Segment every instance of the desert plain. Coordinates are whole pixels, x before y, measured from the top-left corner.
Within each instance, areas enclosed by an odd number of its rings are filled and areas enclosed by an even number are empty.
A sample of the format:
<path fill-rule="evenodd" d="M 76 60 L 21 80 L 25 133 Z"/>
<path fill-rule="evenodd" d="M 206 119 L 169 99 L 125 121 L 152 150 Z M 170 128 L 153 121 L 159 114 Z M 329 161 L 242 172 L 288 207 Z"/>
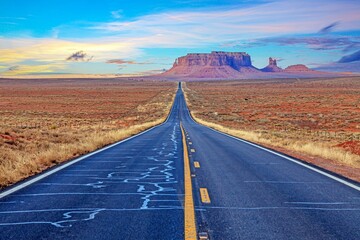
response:
<path fill-rule="evenodd" d="M 65 161 L 97 149 L 140 132 L 164 121 L 170 109 L 177 85 L 172 82 L 141 81 L 109 79 L 0 79 L 0 187 L 4 187 Z"/>
<path fill-rule="evenodd" d="M 87 153 L 135 134 L 163 122 L 170 110 L 177 86 L 177 82 L 112 78 L 106 79 L 84 79 L 0 79 L 0 186 L 4 187 L 47 169 L 55 165 Z M 360 77 L 337 78 L 243 80 L 191 81 L 184 83 L 183 87 L 192 116 L 200 123 L 219 130 L 271 148 L 358 181 L 360 176 Z"/>
<path fill-rule="evenodd" d="M 187 98 L 187 102 L 194 118 L 200 123 L 216 129 L 274 149 L 355 180 L 360 181 L 360 77 L 345 77 L 341 78 L 279 79 L 229 81 L 187 82 L 184 88 Z"/>

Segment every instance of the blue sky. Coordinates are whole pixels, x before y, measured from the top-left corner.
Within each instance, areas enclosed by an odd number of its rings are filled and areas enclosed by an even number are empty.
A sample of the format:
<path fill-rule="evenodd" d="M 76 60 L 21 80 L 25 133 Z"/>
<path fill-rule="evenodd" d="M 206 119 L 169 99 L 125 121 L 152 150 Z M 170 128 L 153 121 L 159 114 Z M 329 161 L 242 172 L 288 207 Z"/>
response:
<path fill-rule="evenodd" d="M 126 1 L 116 1 L 112 0 L 92 1 L 79 0 L 25 1 L 2 1 L 0 11 L 0 75 L 55 74 L 67 73 L 80 74 L 143 74 L 154 73 L 170 68 L 175 58 L 191 52 L 230 51 L 244 51 L 250 54 L 256 67 L 261 68 L 265 66 L 270 56 L 278 59 L 278 64 L 283 67 L 293 64 L 300 63 L 323 70 L 360 72 L 360 5 L 359 0 L 261 0 L 257 1 L 241 0 L 202 0 L 192 1 L 188 0 Z M 339 61 L 345 56 L 352 61 Z"/>

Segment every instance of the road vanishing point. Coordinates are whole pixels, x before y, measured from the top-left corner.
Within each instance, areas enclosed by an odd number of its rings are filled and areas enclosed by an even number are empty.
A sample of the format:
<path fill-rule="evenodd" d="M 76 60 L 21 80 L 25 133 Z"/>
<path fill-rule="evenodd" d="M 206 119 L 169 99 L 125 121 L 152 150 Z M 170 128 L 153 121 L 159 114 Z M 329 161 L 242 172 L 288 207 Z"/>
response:
<path fill-rule="evenodd" d="M 180 83 L 171 112 L 164 123 L 132 137 L 50 169 L 4 190 L 0 194 L 0 239 L 137 239 L 227 239 L 347 239 L 360 239 L 360 189 L 359 184 L 293 158 L 257 145 L 216 131 L 195 122 L 189 114 Z"/>

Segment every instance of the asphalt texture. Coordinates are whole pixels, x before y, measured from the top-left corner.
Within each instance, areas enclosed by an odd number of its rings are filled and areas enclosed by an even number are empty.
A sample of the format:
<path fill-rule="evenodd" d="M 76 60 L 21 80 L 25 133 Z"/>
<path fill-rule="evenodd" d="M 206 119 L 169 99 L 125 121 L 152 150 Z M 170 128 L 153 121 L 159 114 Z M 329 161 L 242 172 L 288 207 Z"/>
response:
<path fill-rule="evenodd" d="M 272 153 L 204 127 L 194 122 L 190 116 L 181 90 L 178 90 L 172 110 L 166 122 L 138 136 L 90 156 L 0 199 L 0 239 L 184 239 L 184 167 L 183 150 L 180 126 L 180 120 L 186 132 L 191 165 L 197 229 L 199 233 L 207 233 L 210 239 L 360 239 L 360 191 Z M 199 188 L 207 188 L 211 203 L 202 203 Z M 200 168 L 194 168 L 194 161 L 199 162 Z"/>

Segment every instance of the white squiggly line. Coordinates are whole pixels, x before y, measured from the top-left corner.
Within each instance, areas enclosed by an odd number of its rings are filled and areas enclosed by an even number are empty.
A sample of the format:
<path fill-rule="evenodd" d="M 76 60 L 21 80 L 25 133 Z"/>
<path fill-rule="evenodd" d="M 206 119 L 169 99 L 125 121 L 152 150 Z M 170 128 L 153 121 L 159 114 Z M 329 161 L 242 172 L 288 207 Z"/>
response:
<path fill-rule="evenodd" d="M 139 185 L 136 193 L 83 193 L 53 193 L 31 194 L 20 194 L 17 196 L 35 196 L 58 195 L 67 194 L 72 195 L 85 194 L 122 195 L 139 195 L 143 201 L 138 209 L 108 209 L 104 208 L 96 209 L 77 209 L 64 212 L 61 220 L 57 221 L 49 221 L 4 223 L 0 223 L 0 226 L 20 225 L 29 224 L 51 224 L 52 226 L 61 228 L 70 227 L 77 222 L 94 220 L 96 215 L 103 211 L 125 211 L 148 210 L 162 210 L 166 209 L 181 210 L 182 206 L 174 204 L 168 206 L 164 205 L 151 207 L 150 205 L 152 201 L 162 203 L 166 202 L 173 203 L 178 202 L 178 197 L 184 195 L 176 193 L 176 188 L 168 185 L 178 183 L 172 172 L 176 168 L 173 166 L 178 147 L 177 134 L 178 123 L 174 125 L 172 133 L 170 135 L 172 143 L 171 150 L 169 144 L 163 142 L 161 149 L 158 148 L 154 149 L 158 153 L 154 156 L 146 156 L 148 162 L 141 165 L 150 165 L 148 168 L 137 171 L 120 171 L 110 172 L 104 180 L 91 183 L 80 184 L 42 183 L 44 185 L 62 185 L 85 186 L 91 187 L 96 189 L 106 187 L 108 183 L 114 183 L 118 182 L 131 184 L 135 183 Z M 84 170 L 67 170 L 71 172 L 86 172 L 107 171 L 107 169 Z M 115 168 L 125 168 L 123 163 Z M 91 175 L 72 174 L 79 176 L 95 176 Z M 155 196 L 162 196 L 161 199 L 154 199 Z M 158 179 L 162 181 L 152 182 Z"/>
<path fill-rule="evenodd" d="M 88 211 L 75 211 L 67 212 L 63 214 L 65 220 L 54 222 L 50 223 L 54 226 L 57 227 L 62 227 L 60 228 L 67 227 L 72 227 L 72 223 L 74 222 L 85 221 L 93 220 L 97 214 L 106 209 L 96 209 L 98 210 Z M 74 219 L 74 214 L 75 216 L 78 214 L 85 214 L 85 215 L 89 214 L 88 216 L 84 218 Z"/>
<path fill-rule="evenodd" d="M 172 157 L 173 159 L 178 148 L 177 143 L 178 145 L 176 131 L 178 124 L 175 124 L 172 132 L 170 135 L 173 147 L 173 148 L 169 154 L 163 154 L 168 148 L 168 143 L 163 143 L 161 148 L 156 156 L 147 157 L 148 160 L 163 164 L 152 167 L 147 168 L 144 172 L 137 172 L 137 176 L 133 175 L 129 177 L 125 176 L 122 176 L 122 174 L 127 173 L 136 174 L 136 172 L 115 172 L 109 173 L 107 177 L 110 179 L 115 179 L 122 180 L 123 183 L 144 182 L 138 186 L 137 192 L 145 194 L 146 195 L 140 198 L 144 201 L 139 209 L 148 209 L 151 202 L 151 199 L 155 196 L 165 192 L 176 192 L 176 189 L 172 187 L 163 187 L 162 184 L 167 183 L 171 183 L 176 184 L 177 182 L 174 177 L 173 173 L 171 173 L 175 168 L 173 165 L 174 161 L 170 160 L 160 160 L 159 158 L 163 157 L 167 158 Z M 158 179 L 164 180 L 161 182 L 146 182 L 146 180 L 156 180 Z M 147 188 L 155 188 L 155 190 L 147 190 Z M 165 168 L 163 170 L 159 170 L 160 166 Z M 158 171 L 162 174 L 153 174 Z M 153 148 L 153 150 L 158 150 L 158 148 Z"/>
<path fill-rule="evenodd" d="M 96 215 L 102 211 L 106 210 L 104 207 L 103 209 L 85 210 L 74 210 L 67 212 L 63 213 L 63 220 L 53 222 L 49 221 L 34 221 L 22 222 L 4 223 L 0 223 L 0 226 L 8 226 L 18 225 L 39 224 L 49 224 L 51 225 L 59 228 L 72 227 L 72 223 L 92 220 L 94 219 Z M 76 215 L 80 215 L 80 217 L 76 218 Z M 46 210 L 49 211 L 53 211 L 51 210 Z"/>
<path fill-rule="evenodd" d="M 88 186 L 94 188 L 103 188 L 107 186 L 103 184 L 103 181 L 97 181 L 99 182 L 91 183 L 83 184 L 67 183 L 40 183 L 37 185 L 57 186 Z"/>

